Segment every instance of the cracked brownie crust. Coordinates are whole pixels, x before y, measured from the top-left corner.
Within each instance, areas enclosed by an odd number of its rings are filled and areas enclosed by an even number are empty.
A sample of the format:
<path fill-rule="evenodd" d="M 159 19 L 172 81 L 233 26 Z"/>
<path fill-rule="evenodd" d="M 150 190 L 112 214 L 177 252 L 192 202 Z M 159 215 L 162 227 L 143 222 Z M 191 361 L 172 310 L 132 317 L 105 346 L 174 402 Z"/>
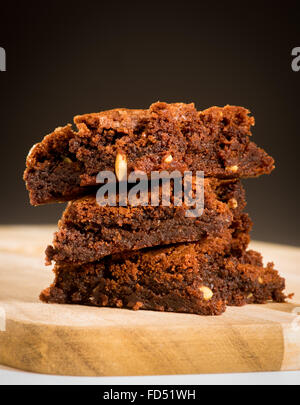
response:
<path fill-rule="evenodd" d="M 88 193 L 87 187 L 94 187 L 96 183 L 96 175 L 103 170 L 116 171 L 116 162 L 121 155 L 126 161 L 128 173 L 136 169 L 146 172 L 168 170 L 190 171 L 203 170 L 206 177 L 227 178 L 253 177 L 271 172 L 274 167 L 274 160 L 254 143 L 250 141 L 251 127 L 254 123 L 254 118 L 250 117 L 247 109 L 235 106 L 213 107 L 203 111 L 197 111 L 193 104 L 176 103 L 172 104 L 158 102 L 153 104 L 146 110 L 117 109 L 78 116 L 74 120 L 78 131 L 73 131 L 70 125 L 57 129 L 32 148 L 28 156 L 24 176 L 32 205 L 36 205 L 56 201 L 66 201 Z"/>

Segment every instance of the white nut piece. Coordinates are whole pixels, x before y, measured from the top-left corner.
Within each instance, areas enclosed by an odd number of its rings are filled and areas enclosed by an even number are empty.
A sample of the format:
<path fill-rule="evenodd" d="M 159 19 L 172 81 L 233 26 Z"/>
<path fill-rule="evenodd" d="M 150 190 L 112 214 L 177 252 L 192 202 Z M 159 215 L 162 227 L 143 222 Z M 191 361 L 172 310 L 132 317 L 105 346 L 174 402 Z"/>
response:
<path fill-rule="evenodd" d="M 172 155 L 171 154 L 167 156 L 164 160 L 165 163 L 171 163 L 173 159 Z"/>
<path fill-rule="evenodd" d="M 253 295 L 252 293 L 251 293 L 250 292 L 247 296 L 248 299 L 254 296 Z"/>
<path fill-rule="evenodd" d="M 225 168 L 226 171 L 235 172 L 239 171 L 238 170 L 238 166 L 236 165 L 232 165 L 234 166 L 229 166 Z"/>
<path fill-rule="evenodd" d="M 118 181 L 123 181 L 127 179 L 127 160 L 126 155 L 118 152 L 116 157 L 115 164 L 115 171 Z"/>
<path fill-rule="evenodd" d="M 233 209 L 237 208 L 238 204 L 236 199 L 235 198 L 231 198 L 228 202 L 228 206 Z"/>
<path fill-rule="evenodd" d="M 201 286 L 200 288 L 199 286 L 199 290 L 203 293 L 203 296 L 204 300 L 208 300 L 212 298 L 213 294 L 212 290 L 206 286 Z"/>

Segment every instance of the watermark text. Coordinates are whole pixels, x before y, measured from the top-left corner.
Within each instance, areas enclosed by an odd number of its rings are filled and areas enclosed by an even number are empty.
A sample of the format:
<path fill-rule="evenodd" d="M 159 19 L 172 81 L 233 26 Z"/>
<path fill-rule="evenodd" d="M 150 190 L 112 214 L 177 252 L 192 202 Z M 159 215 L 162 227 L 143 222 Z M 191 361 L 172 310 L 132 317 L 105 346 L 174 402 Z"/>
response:
<path fill-rule="evenodd" d="M 194 174 L 190 171 L 186 171 L 182 174 L 180 171 L 175 170 L 171 172 L 165 171 L 152 171 L 150 177 L 142 171 L 134 171 L 129 174 L 128 178 L 123 176 L 119 184 L 113 171 L 105 171 L 99 172 L 96 178 L 96 182 L 103 185 L 97 190 L 96 199 L 98 205 L 103 206 L 150 206 L 172 206 L 176 207 L 185 205 L 185 217 L 200 217 L 204 209 L 204 171 L 198 171 Z"/>

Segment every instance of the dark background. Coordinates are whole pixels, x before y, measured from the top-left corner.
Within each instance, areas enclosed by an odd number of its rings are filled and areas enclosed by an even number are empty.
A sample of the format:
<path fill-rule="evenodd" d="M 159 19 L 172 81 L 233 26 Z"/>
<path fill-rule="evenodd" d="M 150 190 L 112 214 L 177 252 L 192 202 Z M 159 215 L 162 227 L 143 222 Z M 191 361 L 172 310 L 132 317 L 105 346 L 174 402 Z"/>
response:
<path fill-rule="evenodd" d="M 248 194 L 248 210 L 255 224 L 252 235 L 256 239 L 296 245 L 300 244 L 299 195 L 300 100 L 300 72 L 292 72 L 291 65 L 293 48 L 300 45 L 300 20 L 296 2 L 262 2 L 260 8 L 248 2 L 232 3 L 200 2 L 96 2 L 86 1 L 77 6 L 75 2 L 42 2 L 38 4 L 28 1 L 0 4 L 0 44 L 7 52 L 7 72 L 0 72 L 1 162 L 1 223 L 55 223 L 63 210 L 62 204 L 31 208 L 22 178 L 27 153 L 31 146 L 56 127 L 71 122 L 73 115 L 118 107 L 145 108 L 157 100 L 171 102 L 194 102 L 199 110 L 214 105 L 232 104 L 245 106 L 251 110 L 256 119 L 256 125 L 253 131 L 253 139 L 276 159 L 276 169 L 271 175 L 244 181 Z"/>

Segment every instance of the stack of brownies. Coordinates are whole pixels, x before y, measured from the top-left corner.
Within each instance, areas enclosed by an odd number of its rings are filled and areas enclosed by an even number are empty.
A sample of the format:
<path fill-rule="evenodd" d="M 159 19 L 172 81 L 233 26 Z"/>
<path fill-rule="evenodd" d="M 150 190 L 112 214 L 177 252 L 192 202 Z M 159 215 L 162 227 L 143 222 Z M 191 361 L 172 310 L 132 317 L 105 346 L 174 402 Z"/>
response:
<path fill-rule="evenodd" d="M 274 160 L 249 139 L 254 119 L 245 108 L 233 106 L 214 107 L 198 112 L 193 104 L 156 102 L 146 110 L 117 109 L 74 117 L 77 132 L 69 125 L 57 129 L 32 148 L 28 156 L 24 177 L 32 205 L 69 201 L 54 236 L 53 245 L 46 248 L 46 260 L 49 265 L 54 260 L 55 282 L 40 294 L 41 300 L 48 302 L 193 313 L 207 315 L 221 314 L 228 305 L 243 305 L 247 303 L 263 303 L 269 300 L 283 302 L 286 297 L 283 291 L 286 284 L 270 262 L 264 268 L 261 255 L 253 250 L 247 250 L 252 223 L 244 209 L 246 204 L 244 190 L 240 179 L 270 173 L 274 167 Z M 171 197 L 171 205 L 115 206 L 99 206 L 96 197 L 98 172 L 113 171 L 120 182 L 136 169 L 150 176 L 153 171 L 204 172 L 204 210 L 201 216 L 186 216 L 186 204 L 177 205 Z"/>

